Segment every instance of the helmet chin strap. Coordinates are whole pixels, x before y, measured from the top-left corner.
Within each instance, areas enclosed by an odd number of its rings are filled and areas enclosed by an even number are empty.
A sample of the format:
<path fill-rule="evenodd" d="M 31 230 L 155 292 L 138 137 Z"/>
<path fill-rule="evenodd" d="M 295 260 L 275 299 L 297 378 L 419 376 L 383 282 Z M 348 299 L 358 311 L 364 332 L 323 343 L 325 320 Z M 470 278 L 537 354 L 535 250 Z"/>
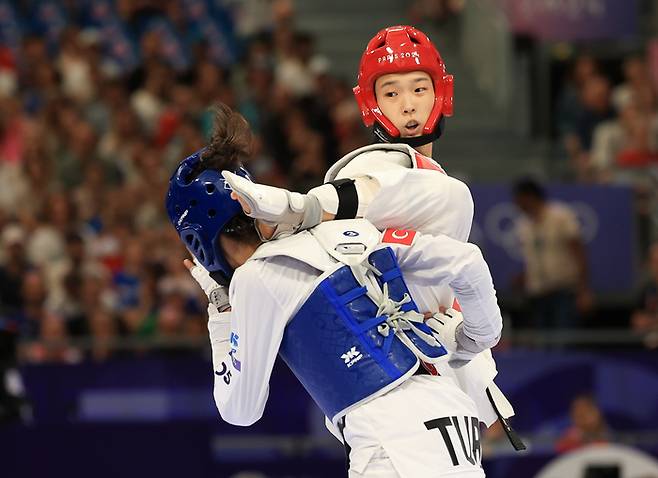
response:
<path fill-rule="evenodd" d="M 208 272 L 211 278 L 216 281 L 219 285 L 226 287 L 228 287 L 228 286 L 230 282 L 230 277 L 228 277 L 221 271 L 214 271 L 212 272 Z"/>
<path fill-rule="evenodd" d="M 419 136 L 406 138 L 398 136 L 391 136 L 379 123 L 375 122 L 373 130 L 376 141 L 382 143 L 403 143 L 415 148 L 429 144 L 433 142 L 439 138 L 443 132 L 445 123 L 445 117 L 442 116 L 439 122 L 433 132 Z"/>

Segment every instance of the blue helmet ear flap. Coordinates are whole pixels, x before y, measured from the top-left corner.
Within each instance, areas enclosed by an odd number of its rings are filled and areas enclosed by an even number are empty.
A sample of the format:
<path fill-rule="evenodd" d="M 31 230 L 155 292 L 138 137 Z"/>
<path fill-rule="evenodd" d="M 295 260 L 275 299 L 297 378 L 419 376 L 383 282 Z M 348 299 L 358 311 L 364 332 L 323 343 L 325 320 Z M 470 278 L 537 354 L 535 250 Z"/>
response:
<path fill-rule="evenodd" d="M 192 228 L 180 231 L 180 236 L 188 250 L 194 255 L 201 264 L 213 265 L 213 259 L 207 256 L 202 244 L 202 238 L 199 233 Z"/>
<path fill-rule="evenodd" d="M 193 174 L 201 159 L 202 149 L 182 161 L 170 179 L 169 187 L 166 199 L 166 207 L 170 221 L 185 245 L 199 263 L 212 273 L 219 273 L 228 280 L 232 276 L 233 270 L 228 264 L 219 244 L 219 236 L 231 219 L 243 212 L 239 203 L 230 197 L 232 190 L 219 171 L 207 169 L 197 175 Z M 233 172 L 250 180 L 250 176 L 244 168 L 240 167 Z"/>

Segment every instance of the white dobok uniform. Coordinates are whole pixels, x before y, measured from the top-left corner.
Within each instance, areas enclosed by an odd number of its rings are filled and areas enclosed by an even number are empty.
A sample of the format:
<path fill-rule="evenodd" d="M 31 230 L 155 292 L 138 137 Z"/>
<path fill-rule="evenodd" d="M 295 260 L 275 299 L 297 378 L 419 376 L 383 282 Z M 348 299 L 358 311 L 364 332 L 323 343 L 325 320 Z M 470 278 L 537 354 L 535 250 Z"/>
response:
<path fill-rule="evenodd" d="M 467 241 L 472 225 L 474 206 L 470 190 L 465 183 L 446 174 L 439 164 L 430 158 L 423 156 L 411 147 L 403 144 L 374 144 L 353 151 L 336 162 L 325 175 L 325 182 L 348 178 L 357 180 L 356 186 L 359 196 L 359 204 L 357 216 L 366 218 L 380 230 L 388 228 L 406 228 L 433 235 L 442 234 L 463 242 Z M 338 201 L 330 186 L 325 185 L 314 189 L 325 211 L 335 214 L 338 208 Z M 373 189 L 368 188 L 368 182 L 358 182 L 363 178 L 375 180 L 378 185 Z"/>
<path fill-rule="evenodd" d="M 456 295 L 470 329 L 478 331 L 473 338 L 485 342 L 498 336 L 502 325 L 489 270 L 476 246 L 466 243 L 472 222 L 473 202 L 467 185 L 447 175 L 437 164 L 404 145 L 372 145 L 355 151 L 338 162 L 327 172 L 326 181 L 348 177 L 375 179 L 378 187 L 370 195 L 359 189 L 359 212 L 380 230 L 403 227 L 418 231 L 410 245 L 403 243 L 408 231 L 388 231 L 390 237 L 402 237 L 402 242 L 385 244 L 394 250 L 412 296 L 421 312 L 438 311 L 440 306 L 451 307 Z M 476 421 L 491 425 L 497 418 L 485 392 L 491 386 L 500 411 L 508 418 L 514 411 L 492 382 L 497 372 L 490 351 L 485 351 L 461 369 L 452 370 L 444 360 L 434 364 L 439 376 L 415 375 L 386 393 L 360 404 L 346 413 L 343 434 L 328 420 L 330 431 L 350 446 L 350 477 L 482 477 L 479 427 L 471 425 Z M 267 398 L 269 378 L 286 326 L 312 290 L 323 272 L 335 266 L 336 262 L 309 231 L 262 245 L 251 259 L 235 272 L 229 293 L 232 312 L 221 314 L 209 306 L 209 324 L 215 374 L 214 398 L 224 420 L 237 425 L 249 425 L 261 418 Z M 345 221 L 323 224 L 315 228 L 331 236 L 336 227 L 343 231 Z M 337 212 L 328 206 L 326 197 L 321 203 L 330 212 Z M 340 356 L 326 360 L 341 360 Z"/>
<path fill-rule="evenodd" d="M 490 341 L 500 335 L 502 323 L 489 270 L 477 247 L 445 236 L 431 236 L 409 231 L 387 231 L 381 234 L 367 221 L 357 219 L 324 223 L 313 230 L 262 245 L 246 263 L 235 271 L 229 291 L 232 312 L 217 315 L 209 321 L 215 374 L 214 397 L 221 416 L 230 423 L 247 426 L 261 418 L 268 396 L 270 375 L 287 326 L 323 277 L 323 272 L 335 269 L 337 262 L 333 246 L 345 241 L 345 231 L 366 242 L 368 252 L 386 246 L 393 249 L 411 296 L 421 312 L 439 310 L 441 290 L 447 286 L 455 292 L 465 316 L 478 319 L 469 322 L 470 328 L 477 331 L 477 340 Z M 350 476 L 389 477 L 482 477 L 479 423 L 493 421 L 485 399 L 470 396 L 457 373 L 442 360 L 434 364 L 439 376 L 409 375 L 391 390 L 376 394 L 348 409 L 345 415 L 344 439 L 350 447 Z M 334 356 L 326 356 L 327 361 L 349 362 L 359 351 L 342 351 Z M 479 383 L 480 395 L 484 394 L 485 383 Z"/>
<path fill-rule="evenodd" d="M 437 162 L 405 144 L 372 144 L 350 152 L 331 166 L 324 178 L 325 182 L 348 178 L 355 179 L 359 202 L 357 217 L 364 217 L 381 231 L 387 228 L 400 228 L 409 229 L 432 235 L 444 235 L 461 242 L 466 242 L 470 234 L 474 211 L 473 198 L 467 185 L 459 179 L 449 176 Z M 488 386 L 499 411 L 506 419 L 514 415 L 513 408 L 493 382 L 497 371 L 491 352 L 487 350 L 479 355 L 475 361 L 457 372 L 461 385 L 467 393 L 477 401 L 480 409 L 486 411 L 483 421 L 489 426 L 498 418 L 483 390 Z M 338 200 L 329 187 L 323 185 L 316 189 L 324 210 L 335 214 L 338 208 Z M 448 308 L 454 306 L 454 294 L 449 286 L 441 286 L 438 292 L 441 306 Z M 470 319 L 464 311 L 465 320 Z"/>

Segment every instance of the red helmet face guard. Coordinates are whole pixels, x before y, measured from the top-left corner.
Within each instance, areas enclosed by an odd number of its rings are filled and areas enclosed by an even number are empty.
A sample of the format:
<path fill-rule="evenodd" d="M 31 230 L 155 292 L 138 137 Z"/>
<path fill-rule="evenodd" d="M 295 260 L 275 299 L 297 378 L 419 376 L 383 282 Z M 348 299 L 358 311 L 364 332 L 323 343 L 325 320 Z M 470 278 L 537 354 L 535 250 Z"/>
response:
<path fill-rule="evenodd" d="M 362 115 L 362 120 L 366 126 L 371 126 L 377 121 L 392 137 L 400 137 L 400 132 L 389 119 L 383 115 L 377 104 L 374 86 L 377 78 L 383 75 L 393 73 L 405 73 L 415 71 L 426 71 L 432 79 L 434 88 L 434 105 L 423 128 L 423 134 L 432 134 L 442 116 L 453 116 L 453 76 L 446 73 L 444 64 L 436 48 L 425 34 L 411 26 L 394 26 L 382 30 L 369 42 L 361 59 L 358 77 L 358 85 L 353 90 Z"/>

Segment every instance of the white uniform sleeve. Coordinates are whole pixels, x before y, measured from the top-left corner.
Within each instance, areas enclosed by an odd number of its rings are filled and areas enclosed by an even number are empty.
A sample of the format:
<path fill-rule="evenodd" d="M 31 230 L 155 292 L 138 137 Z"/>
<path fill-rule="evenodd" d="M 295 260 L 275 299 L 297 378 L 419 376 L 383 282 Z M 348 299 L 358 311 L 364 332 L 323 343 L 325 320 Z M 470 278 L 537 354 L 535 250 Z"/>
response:
<path fill-rule="evenodd" d="M 288 317 L 276 299 L 265 285 L 259 271 L 259 261 L 253 261 L 246 264 L 237 270 L 232 281 L 230 291 L 231 312 L 222 314 L 219 319 L 209 321 L 215 379 L 214 390 L 214 399 L 219 412 L 224 420 L 234 425 L 249 426 L 261 418 L 269 393 L 269 381 Z"/>
<path fill-rule="evenodd" d="M 208 325 L 209 335 L 212 351 L 212 357 L 214 370 L 219 370 L 224 357 L 229 353 L 230 347 L 229 345 L 231 312 L 227 312 L 219 313 L 214 305 L 209 302 L 208 309 Z"/>
<path fill-rule="evenodd" d="M 408 246 L 399 244 L 384 244 L 393 248 L 396 253 L 400 267 L 406 277 L 418 284 L 436 287 L 448 285 L 454 292 L 460 304 L 464 318 L 464 330 L 469 337 L 480 343 L 495 343 L 499 338 L 502 328 L 502 319 L 490 271 L 478 247 L 474 244 L 461 242 L 443 235 L 437 236 L 424 235 L 417 233 L 412 244 Z"/>
<path fill-rule="evenodd" d="M 365 217 L 379 229 L 394 228 L 406 228 L 434 235 L 442 234 L 454 239 L 464 242 L 468 239 L 472 224 L 474 207 L 471 193 L 466 184 L 436 170 L 406 169 L 377 172 L 370 174 L 379 183 L 380 189 L 372 199 L 365 213 Z"/>
<path fill-rule="evenodd" d="M 431 235 L 443 234 L 464 242 L 468 239 L 472 224 L 474 208 L 471 192 L 465 183 L 440 171 L 424 169 L 413 169 L 408 154 L 397 151 L 381 151 L 377 150 L 363 153 L 352 159 L 337 175 L 337 179 L 348 177 L 354 179 L 359 201 L 357 217 L 364 217 L 381 230 L 388 228 L 407 228 Z M 324 210 L 336 214 L 338 199 L 333 187 L 320 186 L 323 194 L 318 195 Z"/>

